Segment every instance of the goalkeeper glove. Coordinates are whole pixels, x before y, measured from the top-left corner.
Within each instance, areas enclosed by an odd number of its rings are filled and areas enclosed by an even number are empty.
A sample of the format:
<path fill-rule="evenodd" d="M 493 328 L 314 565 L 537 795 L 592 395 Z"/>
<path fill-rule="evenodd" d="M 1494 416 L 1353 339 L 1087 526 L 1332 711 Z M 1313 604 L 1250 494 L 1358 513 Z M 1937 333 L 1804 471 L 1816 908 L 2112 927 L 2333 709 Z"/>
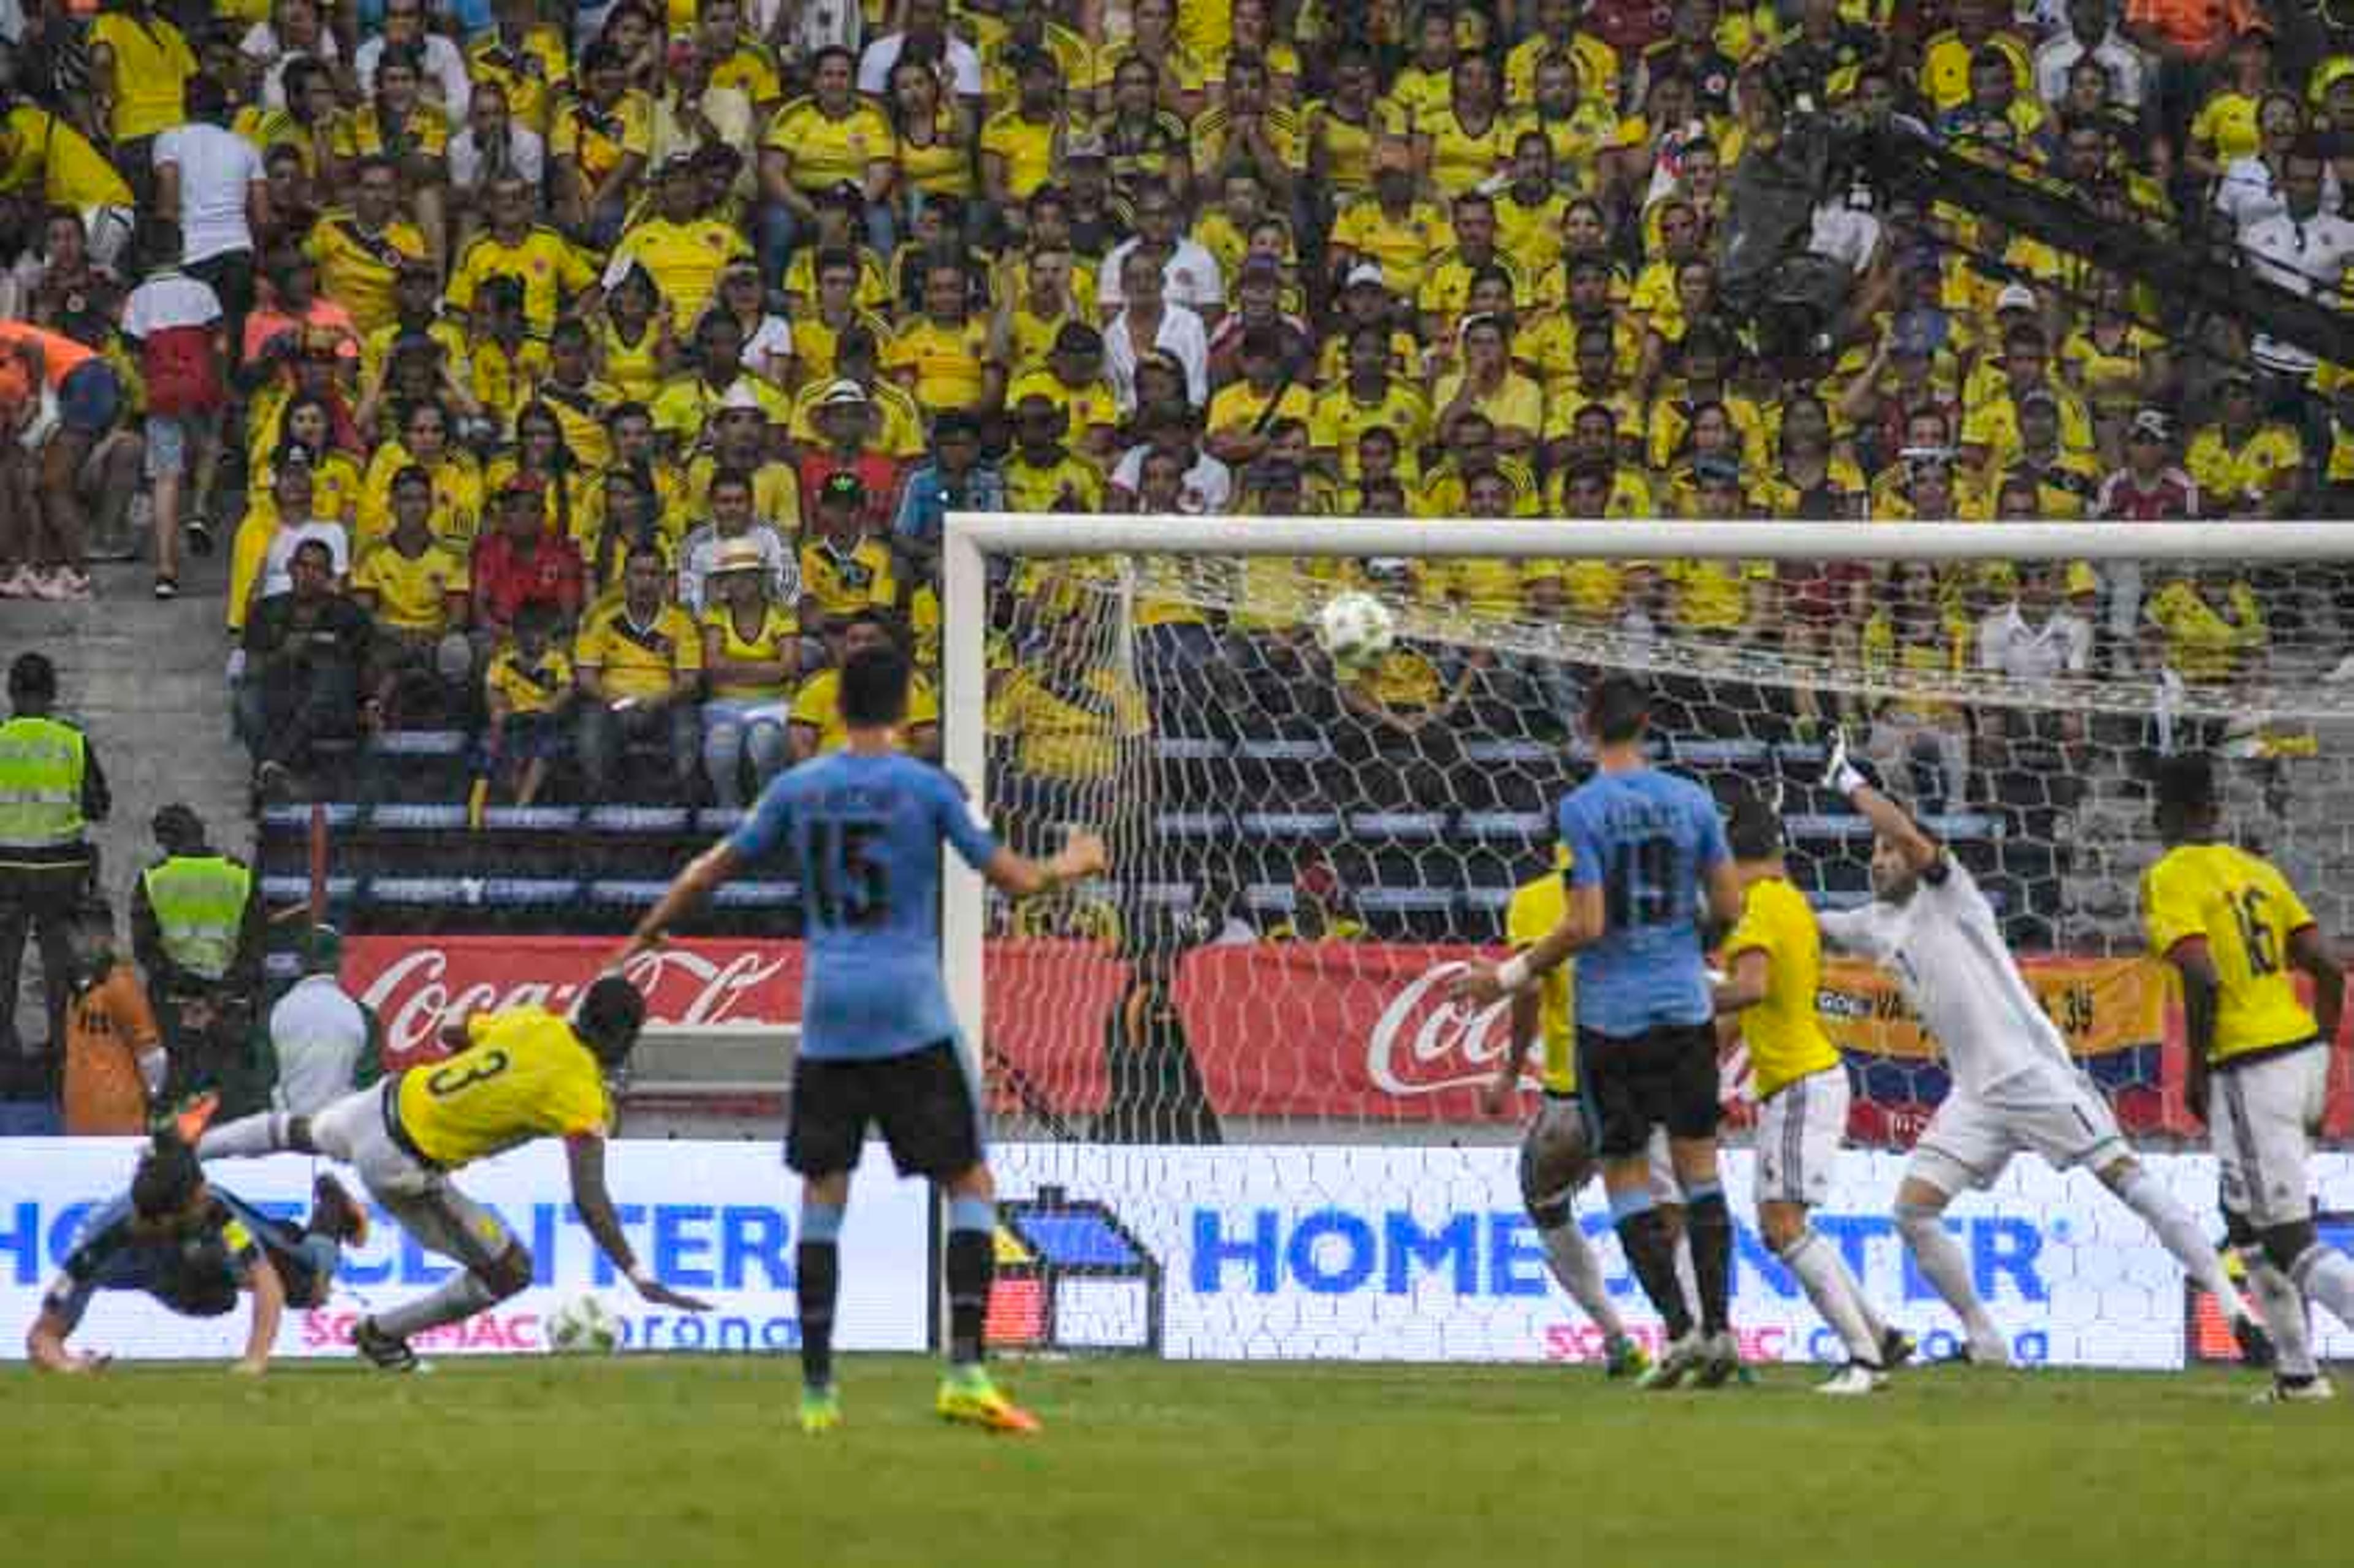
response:
<path fill-rule="evenodd" d="M 1849 796 L 1869 781 L 1849 758 L 1847 733 L 1843 727 L 1834 730 L 1822 777 L 1823 784 L 1837 790 L 1842 796 Z"/>

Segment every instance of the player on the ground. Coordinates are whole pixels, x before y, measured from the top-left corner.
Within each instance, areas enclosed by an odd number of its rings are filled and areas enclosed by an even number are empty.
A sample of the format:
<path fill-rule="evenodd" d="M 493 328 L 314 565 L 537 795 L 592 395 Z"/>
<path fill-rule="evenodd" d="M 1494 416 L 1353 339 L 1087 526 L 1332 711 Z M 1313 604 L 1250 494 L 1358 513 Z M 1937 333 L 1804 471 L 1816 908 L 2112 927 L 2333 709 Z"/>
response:
<path fill-rule="evenodd" d="M 950 1363 L 935 1404 L 948 1420 L 1008 1432 L 1036 1431 L 1037 1420 L 995 1388 L 983 1365 L 984 1319 L 994 1270 L 995 1192 L 982 1141 L 981 1097 L 941 980 L 937 906 L 943 842 L 997 887 L 1018 899 L 1046 892 L 1106 869 L 1104 842 L 1093 833 L 1074 833 L 1061 853 L 1041 863 L 1003 847 L 950 774 L 902 754 L 896 736 L 907 709 L 910 672 L 903 656 L 887 646 L 853 653 L 842 668 L 838 702 L 848 736 L 843 749 L 801 764 L 772 781 L 737 831 L 688 865 L 642 923 L 621 957 L 645 951 L 741 867 L 782 847 L 799 874 L 809 946 L 799 1050 L 794 1066 L 787 1162 L 804 1181 L 796 1268 L 804 1381 L 799 1416 L 804 1432 L 828 1432 L 843 1418 L 832 1365 L 832 1335 L 839 1281 L 838 1245 L 854 1171 L 868 1127 L 878 1124 L 898 1172 L 934 1181 L 949 1197 L 945 1268 L 950 1312 Z"/>
<path fill-rule="evenodd" d="M 1739 1038 L 1746 1050 L 1758 1106 L 1755 1134 L 1757 1215 L 1760 1233 L 1847 1348 L 1850 1361 L 1817 1391 L 1830 1395 L 1864 1395 L 1885 1385 L 1885 1371 L 1912 1355 L 1912 1340 L 1880 1319 L 1835 1244 L 1812 1228 L 1808 1211 L 1826 1202 L 1848 1122 L 1851 1091 L 1845 1063 L 1821 1024 L 1817 1007 L 1821 963 L 1819 930 L 1806 898 L 1788 879 L 1779 813 L 1769 801 L 1750 796 L 1735 803 L 1727 834 L 1744 896 L 1740 920 L 1721 948 L 1725 975 L 1712 994 L 1721 1036 Z"/>
<path fill-rule="evenodd" d="M 109 1358 L 69 1349 L 67 1342 L 98 1291 L 141 1290 L 184 1317 L 215 1317 L 231 1311 L 240 1293 L 250 1293 L 253 1305 L 246 1351 L 229 1369 L 247 1375 L 265 1372 L 285 1306 L 311 1308 L 327 1300 L 344 1243 L 363 1243 L 368 1231 L 365 1213 L 331 1176 L 316 1180 L 313 1212 L 304 1228 L 268 1217 L 225 1189 L 208 1184 L 192 1150 L 175 1135 L 164 1132 L 139 1162 L 130 1191 L 97 1210 L 86 1222 L 27 1336 L 27 1351 L 36 1368 L 70 1373 L 98 1371 Z"/>
<path fill-rule="evenodd" d="M 1975 1292 L 1968 1263 L 1944 1226 L 1944 1212 L 1956 1192 L 1991 1184 L 2016 1153 L 2032 1150 L 2056 1169 L 2084 1165 L 2141 1219 L 2200 1286 L 2217 1296 L 2249 1361 L 2269 1361 L 2270 1341 L 2231 1285 L 2217 1255 L 2192 1218 L 2134 1158 L 2105 1098 L 2075 1063 L 2006 948 L 1993 910 L 1967 868 L 1849 762 L 1843 734 L 1833 744 L 1824 778 L 1868 820 L 1875 834 L 1871 866 L 1873 900 L 1861 909 L 1823 914 L 1820 929 L 1835 945 L 1868 955 L 1892 971 L 1922 1025 L 1939 1044 L 1951 1075 L 1951 1089 L 1918 1140 L 1895 1199 L 1895 1223 L 1925 1275 L 1965 1327 L 1964 1361 L 2007 1366 L 2009 1350 Z"/>
<path fill-rule="evenodd" d="M 420 1065 L 337 1099 L 313 1117 L 273 1110 L 205 1131 L 196 1149 L 202 1159 L 256 1157 L 285 1150 L 325 1155 L 355 1168 L 370 1193 L 423 1247 L 460 1263 L 461 1271 L 425 1296 L 361 1319 L 354 1331 L 356 1351 L 380 1369 L 408 1372 L 419 1364 L 408 1339 L 428 1330 L 463 1319 L 524 1290 L 533 1280 L 532 1255 L 498 1216 L 458 1190 L 450 1176 L 463 1167 L 546 1136 L 566 1139 L 573 1204 L 585 1228 L 642 1299 L 687 1310 L 704 1310 L 705 1303 L 666 1287 L 639 1264 L 617 1218 L 605 1180 L 605 1144 L 614 1118 L 605 1076 L 626 1063 L 644 1021 L 644 999 L 626 980 L 609 974 L 589 986 L 570 1020 L 532 1005 L 472 1015 L 452 1028 L 466 1047 L 438 1063 Z"/>
<path fill-rule="evenodd" d="M 2143 874 L 2139 901 L 2149 948 L 2181 975 L 2190 1058 L 2186 1101 L 2211 1127 L 2229 1240 L 2241 1258 L 2278 1352 L 2271 1400 L 2318 1400 L 2334 1393 L 2312 1357 L 2304 1303 L 2308 1297 L 2354 1326 L 2354 1262 L 2317 1239 L 2313 1226 L 2308 1139 L 2325 1107 L 2327 1072 L 2344 1001 L 2344 981 L 2333 947 L 2286 878 L 2266 860 L 2217 839 L 2220 810 L 2211 760 L 2196 755 L 2168 758 L 2157 779 L 2154 822 L 2167 852 Z M 2296 972 L 2308 976 L 2317 1005 L 2309 1012 L 2296 990 Z"/>
<path fill-rule="evenodd" d="M 1641 1374 L 1651 1363 L 1638 1342 L 1629 1335 L 1608 1294 L 1600 1266 L 1574 1213 L 1573 1199 L 1596 1169 L 1592 1139 L 1578 1097 L 1572 986 L 1573 963 L 1564 963 L 1511 998 L 1511 1046 L 1482 1094 L 1483 1107 L 1490 1115 L 1503 1114 L 1518 1092 L 1522 1067 L 1532 1045 L 1542 1042 L 1543 1097 L 1538 1113 L 1526 1130 L 1520 1152 L 1519 1181 L 1525 1209 L 1539 1233 L 1553 1276 L 1604 1334 L 1605 1368 L 1611 1378 Z M 1564 920 L 1567 906 L 1565 850 L 1560 869 L 1547 871 L 1517 888 L 1507 906 L 1506 939 L 1517 953 L 1525 952 Z M 1681 1204 L 1681 1194 L 1663 1172 L 1654 1172 L 1653 1191 L 1660 1204 Z"/>
<path fill-rule="evenodd" d="M 1668 1330 L 1670 1344 L 1641 1386 L 1670 1390 L 1688 1378 L 1715 1387 L 1740 1371 L 1739 1347 L 1728 1323 L 1733 1224 L 1720 1182 L 1715 1133 L 1721 1111 L 1711 993 L 1700 928 L 1703 881 L 1709 916 L 1728 926 L 1739 912 L 1740 893 L 1716 806 L 1702 786 L 1650 768 L 1645 750 L 1649 703 L 1642 685 L 1624 674 L 1607 675 L 1593 688 L 1585 717 L 1597 757 L 1595 775 L 1559 803 L 1557 831 L 1571 857 L 1565 916 L 1530 948 L 1498 965 L 1475 965 L 1452 986 L 1456 1000 L 1485 1003 L 1521 991 L 1577 953 L 1577 1053 L 1615 1223 L 1630 1266 Z M 1696 1328 L 1678 1276 L 1674 1244 L 1650 1190 L 1647 1144 L 1653 1126 L 1665 1125 L 1685 1210 L 1701 1313 Z"/>

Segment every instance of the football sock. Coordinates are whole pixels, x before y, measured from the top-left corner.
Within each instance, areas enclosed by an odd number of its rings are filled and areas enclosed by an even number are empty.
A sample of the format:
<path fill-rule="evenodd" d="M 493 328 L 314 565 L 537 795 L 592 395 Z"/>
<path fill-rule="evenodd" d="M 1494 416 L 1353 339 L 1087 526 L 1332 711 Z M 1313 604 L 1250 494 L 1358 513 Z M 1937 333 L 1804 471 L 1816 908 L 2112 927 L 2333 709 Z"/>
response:
<path fill-rule="evenodd" d="M 1729 1325 L 1729 1296 L 1734 1234 L 1733 1222 L 1720 1185 L 1711 1181 L 1686 1189 L 1687 1224 L 1702 1326 L 1709 1334 L 1723 1332 Z"/>
<path fill-rule="evenodd" d="M 1609 1195 L 1615 1225 L 1631 1269 L 1660 1317 L 1670 1340 L 1681 1340 L 1691 1330 L 1692 1319 L 1675 1266 L 1674 1250 L 1663 1219 L 1647 1191 L 1640 1188 Z"/>
<path fill-rule="evenodd" d="M 2114 1189 L 2119 1198 L 2143 1220 L 2195 1283 L 2213 1296 L 2227 1316 L 2235 1319 L 2247 1316 L 2247 1308 L 2226 1274 L 2221 1257 L 2200 1227 L 2149 1171 L 2137 1164 Z"/>
<path fill-rule="evenodd" d="M 1778 1256 L 1797 1278 L 1821 1319 L 1838 1333 L 1853 1359 L 1877 1367 L 1881 1362 L 1880 1332 L 1872 1326 L 1863 1309 L 1861 1290 L 1835 1246 L 1810 1228 L 1804 1230 Z"/>
<path fill-rule="evenodd" d="M 832 1337 L 839 1280 L 839 1237 L 845 1212 L 839 1206 L 804 1202 L 795 1260 L 797 1298 L 801 1320 L 801 1355 L 805 1385 L 815 1389 L 829 1386 L 832 1380 Z"/>
<path fill-rule="evenodd" d="M 960 1196 L 951 1201 L 946 1255 L 946 1275 L 950 1314 L 950 1354 L 952 1363 L 960 1367 L 979 1365 L 982 1359 L 985 1319 L 993 1277 L 995 1211 L 991 1201 Z"/>
<path fill-rule="evenodd" d="M 289 1136 L 293 1117 L 282 1112 L 262 1112 L 212 1128 L 201 1134 L 195 1150 L 200 1160 L 258 1157 L 296 1147 Z"/>
<path fill-rule="evenodd" d="M 1617 1337 L 1625 1334 L 1625 1326 L 1609 1298 L 1599 1264 L 1571 1208 L 1566 1193 L 1559 1198 L 1531 1206 L 1553 1277 L 1596 1327 L 1607 1336 Z"/>
<path fill-rule="evenodd" d="M 1999 1346 L 2004 1340 L 1975 1292 L 1967 1261 L 1944 1226 L 1942 1211 L 1900 1203 L 1895 1210 L 1896 1224 L 1922 1272 L 1962 1323 L 1972 1346 Z"/>
<path fill-rule="evenodd" d="M 2354 1258 L 2326 1244 L 2316 1242 L 2296 1257 L 2287 1273 L 2302 1294 L 2326 1308 L 2344 1324 L 2354 1328 Z"/>
<path fill-rule="evenodd" d="M 378 1328 L 394 1338 L 405 1340 L 428 1330 L 463 1319 L 494 1304 L 501 1298 L 475 1275 L 469 1271 L 452 1277 L 432 1291 L 375 1316 Z"/>
<path fill-rule="evenodd" d="M 2274 1344 L 2276 1373 L 2285 1379 L 2303 1380 L 2317 1376 L 2318 1369 L 2312 1352 L 2306 1299 L 2286 1274 L 2264 1256 L 2260 1247 L 2251 1246 L 2240 1251 L 2258 1313 Z"/>

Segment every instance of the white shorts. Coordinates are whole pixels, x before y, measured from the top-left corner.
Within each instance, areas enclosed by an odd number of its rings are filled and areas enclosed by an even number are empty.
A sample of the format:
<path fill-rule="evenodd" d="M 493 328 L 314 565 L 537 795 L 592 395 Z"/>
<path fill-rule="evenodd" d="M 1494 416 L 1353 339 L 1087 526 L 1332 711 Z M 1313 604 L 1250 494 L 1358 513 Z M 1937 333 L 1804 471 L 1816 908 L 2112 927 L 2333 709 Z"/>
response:
<path fill-rule="evenodd" d="M 1759 1105 L 1755 1130 L 1756 1200 L 1819 1206 L 1828 1202 L 1838 1157 L 1846 1137 L 1852 1089 L 1843 1063 L 1787 1083 Z"/>
<path fill-rule="evenodd" d="M 2105 1098 L 2084 1073 L 2054 1065 L 2015 1075 L 1979 1093 L 1953 1089 L 1921 1136 L 1906 1170 L 1906 1179 L 1919 1178 L 1950 1195 L 1969 1187 L 1989 1187 L 2015 1154 L 2032 1150 L 2057 1170 L 2082 1164 L 2096 1170 L 2130 1152 Z"/>
<path fill-rule="evenodd" d="M 1577 1097 L 1547 1094 L 1525 1135 L 1521 1152 L 1521 1180 L 1524 1197 L 1532 1205 L 1574 1192 L 1590 1178 L 1597 1167 L 1594 1133 Z M 1655 1202 L 1678 1205 L 1684 1201 L 1672 1165 L 1665 1128 L 1654 1126 L 1646 1150 L 1649 1167 L 1649 1187 Z"/>
<path fill-rule="evenodd" d="M 398 1092 L 398 1076 L 336 1100 L 310 1122 L 312 1142 L 323 1153 L 354 1168 L 373 1198 L 421 1245 L 477 1273 L 504 1255 L 517 1242 L 502 1220 L 452 1186 L 445 1172 L 419 1160 L 393 1136 L 387 1100 Z"/>
<path fill-rule="evenodd" d="M 2259 1228 L 2310 1219 L 2312 1212 L 2308 1158 L 2311 1131 L 2319 1125 L 2326 1105 L 2329 1053 L 2319 1042 L 2211 1075 L 2209 1112 L 2211 1144 L 2219 1163 L 2223 1207 Z"/>

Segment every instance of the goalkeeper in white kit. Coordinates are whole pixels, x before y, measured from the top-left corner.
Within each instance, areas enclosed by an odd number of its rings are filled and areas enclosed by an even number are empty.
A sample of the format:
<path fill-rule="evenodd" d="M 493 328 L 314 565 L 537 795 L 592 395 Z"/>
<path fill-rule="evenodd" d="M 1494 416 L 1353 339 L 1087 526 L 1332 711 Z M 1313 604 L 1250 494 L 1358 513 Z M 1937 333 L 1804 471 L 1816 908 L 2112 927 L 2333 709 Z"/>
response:
<path fill-rule="evenodd" d="M 2134 1158 L 2105 1098 L 2075 1063 L 2004 944 L 1993 909 L 1966 867 L 1849 762 L 1843 735 L 1833 745 L 1824 779 L 1868 819 L 1874 833 L 1871 869 L 1873 899 L 1860 909 L 1821 915 L 1821 931 L 1835 946 L 1869 956 L 1893 974 L 1921 1024 L 1937 1041 L 1951 1075 L 1951 1089 L 1918 1141 L 1896 1196 L 1894 1221 L 1923 1272 L 1964 1325 L 1964 1359 L 1975 1364 L 2008 1365 L 2009 1350 L 1974 1289 L 1969 1264 L 1944 1224 L 1944 1212 L 1956 1192 L 1991 1185 L 2015 1154 L 2031 1150 L 2057 1169 L 2085 1165 L 2137 1215 L 2228 1315 L 2245 1360 L 2268 1365 L 2273 1350 L 2197 1223 Z"/>

